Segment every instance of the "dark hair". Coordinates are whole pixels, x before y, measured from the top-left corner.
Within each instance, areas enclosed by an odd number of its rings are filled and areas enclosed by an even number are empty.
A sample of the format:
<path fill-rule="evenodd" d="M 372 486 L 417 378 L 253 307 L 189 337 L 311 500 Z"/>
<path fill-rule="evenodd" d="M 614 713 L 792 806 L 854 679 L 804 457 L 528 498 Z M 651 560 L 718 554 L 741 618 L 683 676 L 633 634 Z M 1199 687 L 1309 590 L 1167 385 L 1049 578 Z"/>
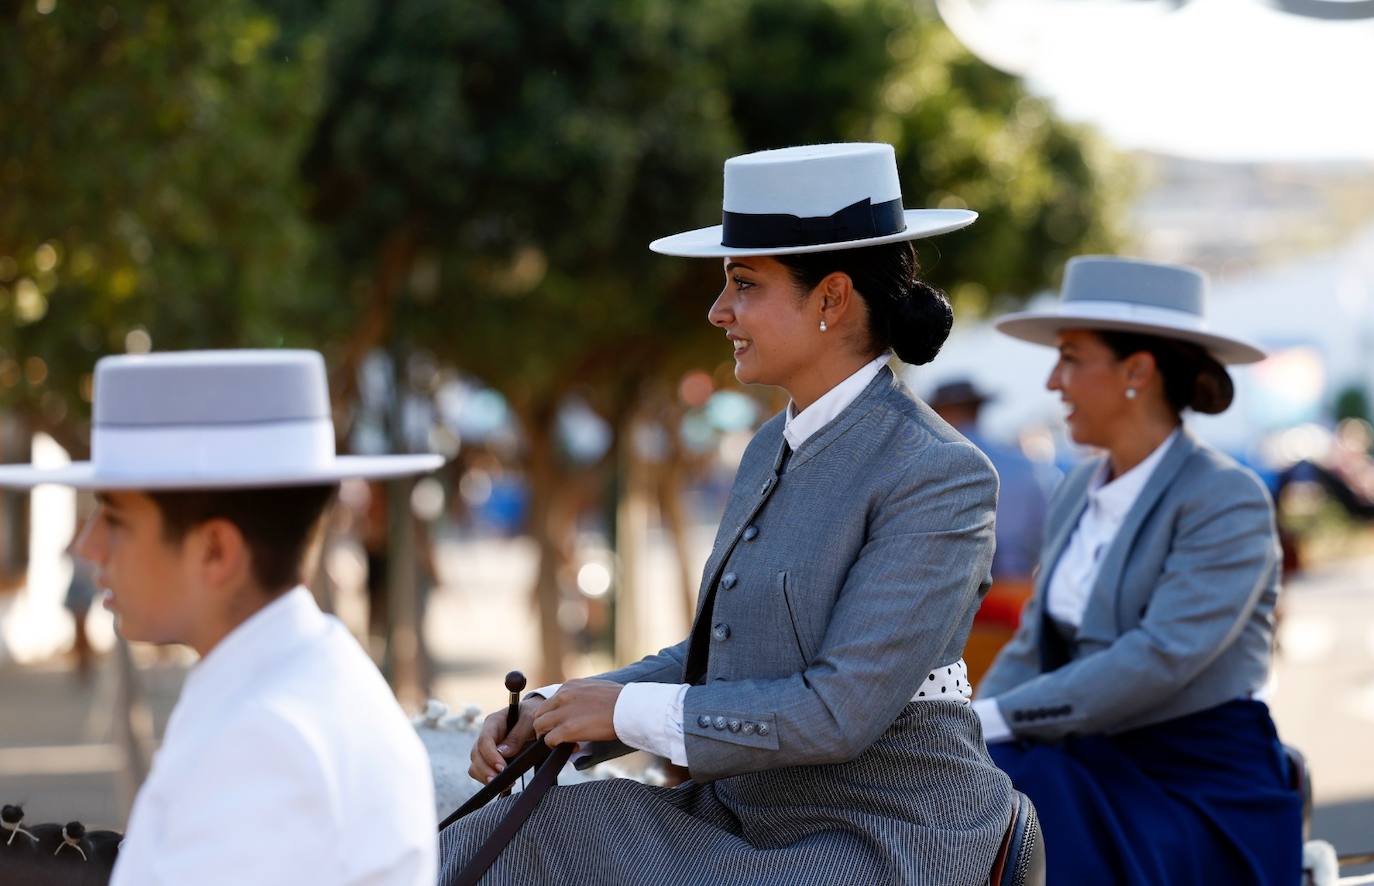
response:
<path fill-rule="evenodd" d="M 190 530 L 212 519 L 224 519 L 234 524 L 243 536 L 249 551 L 252 573 L 260 588 L 273 595 L 304 581 L 305 559 L 319 524 L 338 487 L 331 484 L 295 487 L 235 489 L 208 489 L 147 492 L 162 514 L 164 539 L 174 543 L 180 542 Z"/>
<path fill-rule="evenodd" d="M 1190 342 L 1146 334 L 1120 331 L 1094 330 L 1096 334 L 1120 360 L 1143 351 L 1151 354 L 1162 377 L 1166 402 L 1177 416 L 1188 407 L 1200 413 L 1217 414 L 1228 408 L 1234 397 L 1233 382 L 1225 368 L 1201 346 Z"/>
<path fill-rule="evenodd" d="M 808 292 L 830 273 L 839 272 L 847 274 L 868 308 L 870 344 L 875 353 L 891 349 L 906 363 L 916 365 L 928 363 L 938 354 L 952 327 L 953 315 L 951 305 L 943 292 L 917 278 L 918 264 L 914 246 L 909 240 L 896 243 L 834 251 L 779 255 L 775 258 L 788 269 L 796 283 Z"/>

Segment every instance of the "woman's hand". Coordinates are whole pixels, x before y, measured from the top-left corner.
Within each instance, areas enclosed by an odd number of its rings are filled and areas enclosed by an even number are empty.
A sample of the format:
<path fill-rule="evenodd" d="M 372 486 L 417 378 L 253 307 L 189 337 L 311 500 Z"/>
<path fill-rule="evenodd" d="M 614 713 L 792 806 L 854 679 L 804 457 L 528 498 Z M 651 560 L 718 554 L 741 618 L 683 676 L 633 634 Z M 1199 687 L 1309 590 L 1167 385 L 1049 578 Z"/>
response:
<path fill-rule="evenodd" d="M 506 734 L 507 709 L 503 708 L 487 716 L 471 752 L 470 776 L 483 784 L 488 783 L 505 768 L 506 761 L 515 756 L 534 739 L 535 735 L 533 724 L 536 716 L 549 701 L 540 696 L 533 696 L 520 703 L 518 720 L 510 734 Z"/>
<path fill-rule="evenodd" d="M 552 699 L 543 704 L 534 719 L 534 731 L 551 747 L 568 742 L 613 740 L 617 737 L 614 728 L 614 709 L 623 685 L 611 681 L 592 679 L 579 679 L 564 683 Z"/>

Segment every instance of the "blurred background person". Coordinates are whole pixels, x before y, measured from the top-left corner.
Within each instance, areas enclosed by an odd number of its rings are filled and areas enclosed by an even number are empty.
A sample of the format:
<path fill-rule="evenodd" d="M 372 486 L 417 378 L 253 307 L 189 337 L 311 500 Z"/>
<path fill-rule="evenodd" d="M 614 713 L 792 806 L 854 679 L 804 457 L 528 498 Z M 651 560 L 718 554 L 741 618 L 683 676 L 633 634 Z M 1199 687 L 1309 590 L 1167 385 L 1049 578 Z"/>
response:
<path fill-rule="evenodd" d="M 96 655 L 88 633 L 87 616 L 99 590 L 90 564 L 73 552 L 75 538 L 66 551 L 71 564 L 71 575 L 64 599 L 64 605 L 73 618 L 73 635 L 72 654 L 76 662 L 77 674 L 84 683 L 91 679 Z"/>
<path fill-rule="evenodd" d="M 1240 339 L 1209 331 L 1204 316 L 1205 278 L 1195 269 L 1106 257 L 1071 259 L 1057 308 L 1005 316 L 996 326 L 1008 335 L 1059 349 L 1046 387 L 1060 395 L 1073 441 L 1105 453 L 1076 467 L 1053 499 L 1037 585 L 1019 630 L 980 684 L 977 708 L 993 758 L 1035 802 L 1045 829 L 1050 882 L 1185 883 L 1293 883 L 1301 876 L 1301 799 L 1262 693 L 1269 677 L 1281 562 L 1271 499 L 1254 473 L 1200 442 L 1182 424 L 1184 410 L 1216 414 L 1231 406 L 1234 389 L 1224 364 L 1254 363 L 1264 353 Z"/>

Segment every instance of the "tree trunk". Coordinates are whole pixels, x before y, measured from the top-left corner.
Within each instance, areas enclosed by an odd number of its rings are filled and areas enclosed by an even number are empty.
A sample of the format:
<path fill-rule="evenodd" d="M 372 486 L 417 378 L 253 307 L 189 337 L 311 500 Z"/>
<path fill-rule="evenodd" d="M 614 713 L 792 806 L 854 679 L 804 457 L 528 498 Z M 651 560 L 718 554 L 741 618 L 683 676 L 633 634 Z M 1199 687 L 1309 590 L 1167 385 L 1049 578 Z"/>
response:
<path fill-rule="evenodd" d="M 346 415 L 345 407 L 352 402 L 357 392 L 358 372 L 364 358 L 375 349 L 381 347 L 391 337 L 396 305 L 412 270 L 417 249 L 417 239 L 412 225 L 406 224 L 394 230 L 386 239 L 380 248 L 373 281 L 352 333 L 339 351 L 330 385 L 334 416 Z"/>
<path fill-rule="evenodd" d="M 671 442 L 665 459 L 657 472 L 657 496 L 661 519 L 670 541 L 677 567 L 680 596 L 679 601 L 686 630 L 690 630 L 695 614 L 697 599 L 697 583 L 694 579 L 689 539 L 689 529 L 685 513 L 682 494 L 686 473 L 685 455 L 680 442 L 679 428 L 675 425 L 668 428 Z"/>
<path fill-rule="evenodd" d="M 557 457 L 555 434 L 556 407 L 551 404 L 541 404 L 525 416 L 524 427 L 529 459 L 528 481 L 530 494 L 529 511 L 529 532 L 536 544 L 538 563 L 532 597 L 539 623 L 541 659 L 536 685 L 563 681 L 565 646 L 559 614 L 562 598 L 560 576 L 567 562 L 566 543 L 560 491 L 562 476 Z"/>
<path fill-rule="evenodd" d="M 643 648 L 644 625 L 640 578 L 649 520 L 648 514 L 647 475 L 649 467 L 637 451 L 634 436 L 634 421 L 630 420 L 618 431 L 619 445 L 618 468 L 621 476 L 616 511 L 614 546 L 616 554 L 614 582 L 615 600 L 613 651 L 616 665 L 621 666 L 637 660 L 650 650 Z"/>
<path fill-rule="evenodd" d="M 26 580 L 28 567 L 30 502 L 28 491 L 4 490 L 0 492 L 0 592 L 19 589 Z M 32 433 L 28 422 L 19 416 L 13 414 L 0 417 L 0 457 L 6 463 L 25 463 L 31 461 Z"/>
<path fill-rule="evenodd" d="M 386 648 L 386 670 L 398 701 L 408 710 L 421 710 L 429 694 L 424 675 L 416 558 L 418 548 L 414 522 L 409 505 L 414 482 L 412 477 L 387 482 L 388 513 L 387 566 L 388 640 Z"/>

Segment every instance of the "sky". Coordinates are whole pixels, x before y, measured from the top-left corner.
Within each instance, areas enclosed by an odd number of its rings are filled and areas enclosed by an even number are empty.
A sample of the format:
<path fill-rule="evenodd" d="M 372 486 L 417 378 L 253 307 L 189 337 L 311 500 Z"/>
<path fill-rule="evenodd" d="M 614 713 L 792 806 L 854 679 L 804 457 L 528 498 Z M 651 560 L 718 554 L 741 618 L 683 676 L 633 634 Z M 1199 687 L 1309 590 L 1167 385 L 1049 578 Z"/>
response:
<path fill-rule="evenodd" d="M 1193 0 L 1180 8 L 1159 0 L 935 0 L 947 24 L 970 49 L 993 65 L 1026 77 L 1032 89 L 1052 99 L 1065 118 L 1092 123 L 1118 146 L 1220 161 L 1345 160 L 1374 162 L 1374 20 L 1342 22 L 1303 18 L 1278 11 L 1259 0 Z"/>

